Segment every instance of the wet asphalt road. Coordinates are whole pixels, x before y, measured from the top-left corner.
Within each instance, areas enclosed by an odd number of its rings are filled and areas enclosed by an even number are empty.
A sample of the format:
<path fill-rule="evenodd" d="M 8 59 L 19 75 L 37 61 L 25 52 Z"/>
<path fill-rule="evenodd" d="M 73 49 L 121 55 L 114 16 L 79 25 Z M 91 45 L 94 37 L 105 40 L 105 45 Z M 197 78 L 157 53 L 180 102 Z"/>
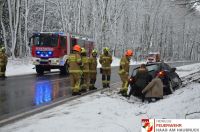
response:
<path fill-rule="evenodd" d="M 53 101 L 57 101 L 67 97 L 71 97 L 70 81 L 68 76 L 65 76 L 59 75 L 59 72 L 54 72 L 52 73 L 47 73 L 42 76 L 39 76 L 35 74 L 33 75 L 29 75 L 19 76 L 9 77 L 4 80 L 0 80 L 0 120 L 4 119 L 13 115 L 27 111 L 36 108 L 41 107 L 48 104 L 48 103 L 52 103 Z M 118 67 L 114 67 L 112 70 L 111 83 L 117 82 L 120 80 L 118 74 L 117 76 Z M 101 88 L 101 76 L 102 75 L 98 74 L 97 78 L 96 87 Z M 99 69 L 98 68 L 98 73 L 99 73 Z"/>
<path fill-rule="evenodd" d="M 71 93 L 69 77 L 59 75 L 59 72 L 55 72 L 51 73 L 47 73 L 42 76 L 37 76 L 36 74 L 32 75 L 28 75 L 20 76 L 9 77 L 4 80 L 0 80 L 0 120 L 10 117 L 19 113 L 20 113 L 36 108 L 41 107 L 48 104 L 62 99 L 71 96 Z M 114 83 L 121 81 L 117 73 L 118 71 L 118 67 L 113 67 L 112 72 L 111 80 L 111 84 Z M 102 87 L 101 82 L 101 76 L 102 75 L 98 74 L 96 85 L 96 87 L 100 88 Z M 173 67 L 189 64 L 192 62 L 187 63 L 180 62 L 178 63 L 169 64 Z M 136 66 L 132 66 L 130 70 L 131 71 Z M 99 69 L 98 72 L 99 74 Z"/>

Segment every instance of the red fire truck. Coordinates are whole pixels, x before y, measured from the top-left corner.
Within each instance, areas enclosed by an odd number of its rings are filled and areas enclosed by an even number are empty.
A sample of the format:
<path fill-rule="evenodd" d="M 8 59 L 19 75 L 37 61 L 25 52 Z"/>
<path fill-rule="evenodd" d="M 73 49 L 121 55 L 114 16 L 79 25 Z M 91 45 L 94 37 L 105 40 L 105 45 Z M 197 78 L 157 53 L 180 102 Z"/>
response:
<path fill-rule="evenodd" d="M 66 63 L 67 61 L 68 56 L 72 51 L 72 49 L 75 44 L 79 44 L 80 46 L 85 48 L 88 56 L 90 55 L 94 47 L 94 43 L 91 38 L 85 37 L 83 35 L 79 35 L 70 33 L 54 32 L 40 32 L 38 33 L 33 33 L 32 37 L 30 39 L 30 43 L 32 47 L 32 60 L 38 74 L 43 74 L 45 70 L 46 71 L 50 71 L 52 69 L 60 69 L 60 73 L 63 74 L 67 74 L 68 70 Z"/>

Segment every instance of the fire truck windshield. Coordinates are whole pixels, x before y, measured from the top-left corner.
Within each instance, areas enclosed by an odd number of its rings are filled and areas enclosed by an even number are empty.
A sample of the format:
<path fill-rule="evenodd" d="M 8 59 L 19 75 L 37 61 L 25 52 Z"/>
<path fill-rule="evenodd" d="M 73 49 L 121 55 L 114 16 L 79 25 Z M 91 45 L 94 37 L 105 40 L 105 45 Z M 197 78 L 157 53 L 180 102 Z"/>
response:
<path fill-rule="evenodd" d="M 47 47 L 56 47 L 58 43 L 58 36 L 56 35 L 37 35 L 39 36 L 34 36 L 33 39 L 33 43 L 35 46 L 44 47 L 42 46 Z"/>

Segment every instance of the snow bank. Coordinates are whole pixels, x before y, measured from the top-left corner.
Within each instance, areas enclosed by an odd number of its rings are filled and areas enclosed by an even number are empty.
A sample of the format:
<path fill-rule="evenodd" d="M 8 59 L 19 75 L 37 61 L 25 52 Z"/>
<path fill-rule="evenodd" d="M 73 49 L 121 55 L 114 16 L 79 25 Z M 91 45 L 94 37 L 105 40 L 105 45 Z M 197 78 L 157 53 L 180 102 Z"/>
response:
<path fill-rule="evenodd" d="M 192 7 L 196 9 L 196 10 L 200 12 L 200 5 L 197 1 Z"/>
<path fill-rule="evenodd" d="M 6 72 L 6 76 L 10 76 L 21 75 L 33 74 L 37 73 L 35 71 L 35 69 L 33 69 L 34 65 L 32 65 L 30 60 L 27 60 L 20 59 L 16 60 L 8 60 L 7 68 Z"/>
<path fill-rule="evenodd" d="M 184 65 L 186 66 L 177 67 L 176 73 L 177 72 L 181 78 L 182 77 L 183 77 L 196 72 L 200 71 L 200 63 L 194 63 L 196 64 Z"/>

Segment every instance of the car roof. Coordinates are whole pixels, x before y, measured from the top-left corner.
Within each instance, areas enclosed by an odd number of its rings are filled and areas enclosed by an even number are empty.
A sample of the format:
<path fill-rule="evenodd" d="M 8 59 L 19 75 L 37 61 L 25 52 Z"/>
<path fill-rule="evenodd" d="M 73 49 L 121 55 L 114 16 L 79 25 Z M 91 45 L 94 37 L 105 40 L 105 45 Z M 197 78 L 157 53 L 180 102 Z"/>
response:
<path fill-rule="evenodd" d="M 148 63 L 144 64 L 148 67 L 148 66 L 157 65 L 159 66 L 164 63 L 165 64 L 167 63 L 161 62 L 154 62 L 152 63 Z M 131 76 L 134 72 L 135 71 L 140 68 L 140 65 L 138 66 L 132 70 L 132 73 Z"/>
<path fill-rule="evenodd" d="M 163 62 L 154 62 L 145 64 L 147 66 L 155 65 L 159 65 L 163 63 L 166 64 Z M 133 69 L 137 69 L 141 66 L 137 66 L 136 68 Z"/>

